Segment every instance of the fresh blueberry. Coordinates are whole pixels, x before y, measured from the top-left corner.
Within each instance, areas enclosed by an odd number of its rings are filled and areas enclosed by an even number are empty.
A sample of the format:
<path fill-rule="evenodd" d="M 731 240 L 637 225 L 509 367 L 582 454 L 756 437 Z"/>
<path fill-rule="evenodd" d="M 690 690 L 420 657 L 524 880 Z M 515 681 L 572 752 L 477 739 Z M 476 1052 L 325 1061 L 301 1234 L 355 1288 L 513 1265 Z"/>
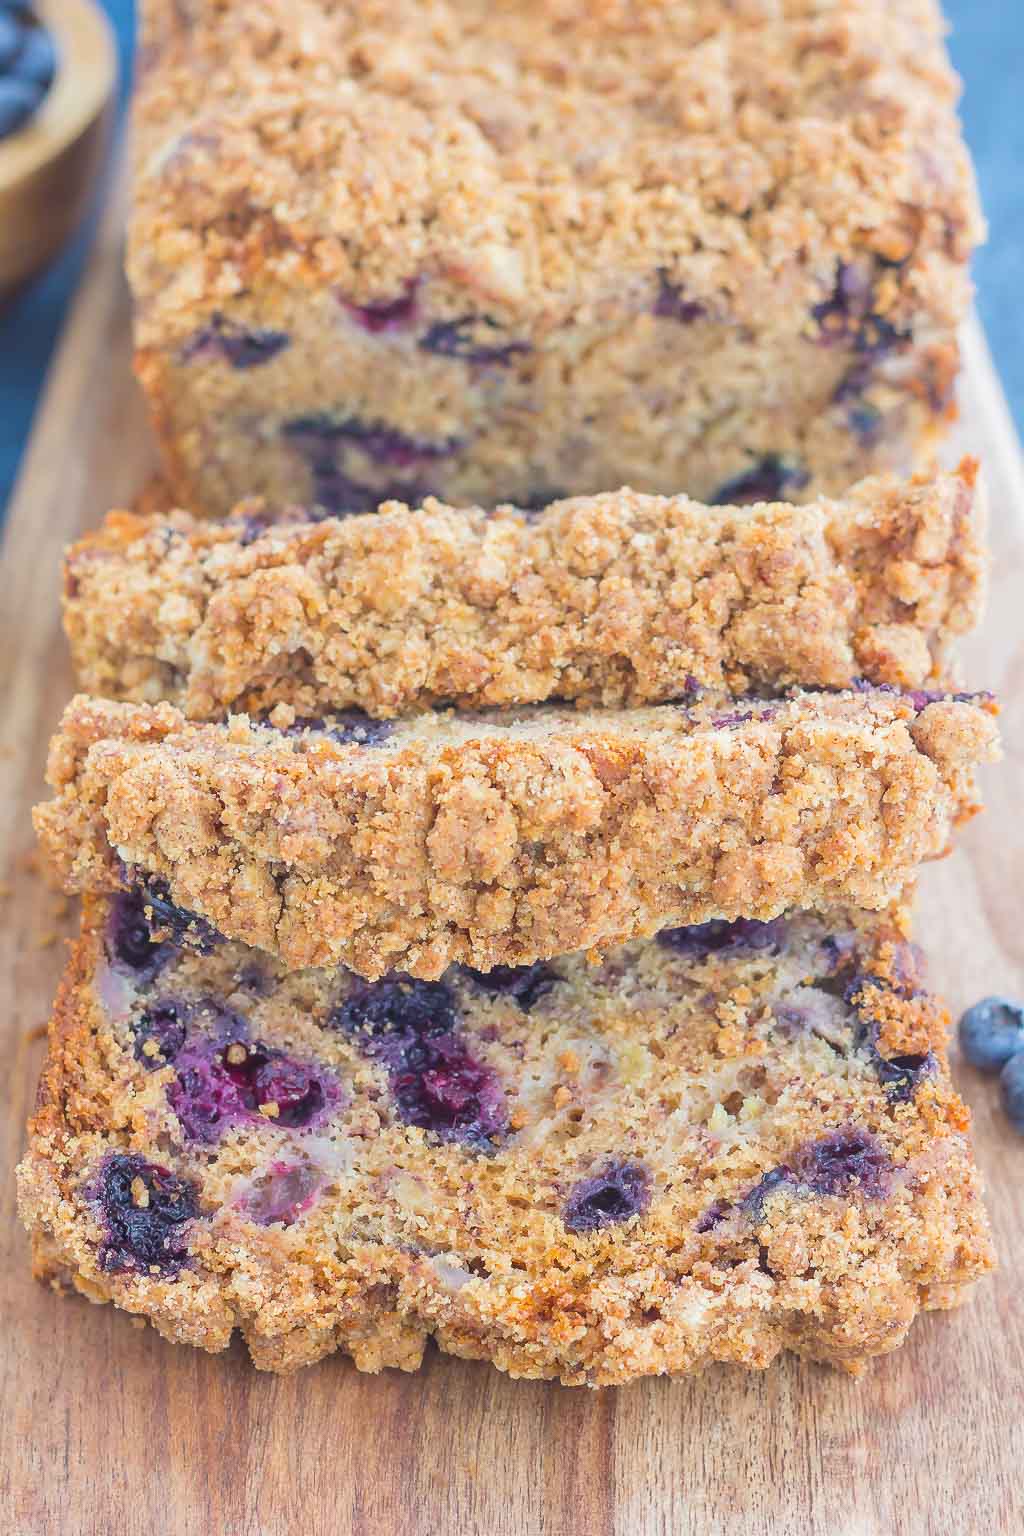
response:
<path fill-rule="evenodd" d="M 590 1232 L 612 1224 L 623 1222 L 644 1211 L 650 1203 L 650 1175 L 643 1165 L 636 1163 L 609 1161 L 596 1175 L 582 1181 L 574 1187 L 565 1203 L 562 1218 L 566 1230 L 578 1234 Z"/>
<path fill-rule="evenodd" d="M 182 350 L 183 362 L 203 352 L 216 352 L 235 370 L 248 370 L 268 363 L 291 343 L 288 333 L 264 328 L 249 328 L 232 321 L 217 312 L 208 324 L 193 335 Z"/>
<path fill-rule="evenodd" d="M 329 1024 L 349 1035 L 366 1055 L 386 1069 L 390 1088 L 400 1119 L 450 1140 L 485 1149 L 507 1131 L 507 1114 L 504 1095 L 496 1073 L 473 1056 L 459 1033 L 456 999 L 447 984 L 396 976 L 355 989 L 332 1014 Z"/>
<path fill-rule="evenodd" d="M 741 918 L 731 922 L 719 919 L 710 920 L 706 923 L 662 930 L 656 937 L 660 945 L 677 953 L 701 957 L 725 951 L 758 951 L 778 948 L 784 937 L 785 923 L 782 918 L 764 922 L 752 919 Z"/>
<path fill-rule="evenodd" d="M 747 470 L 740 473 L 718 487 L 711 499 L 711 505 L 739 505 L 782 500 L 788 492 L 800 490 L 808 484 L 809 476 L 803 466 L 776 454 L 764 456 Z"/>
<path fill-rule="evenodd" d="M 11 67 L 11 72 L 14 77 L 34 86 L 43 94 L 48 91 L 56 75 L 57 63 L 56 47 L 50 34 L 44 27 L 36 26 L 29 29 L 24 36 L 23 44 Z M 3 20 L 0 15 L 0 27 Z"/>
<path fill-rule="evenodd" d="M 10 136 L 27 123 L 36 110 L 42 97 L 42 92 L 37 85 L 8 76 L 0 79 L 0 139 Z"/>
<path fill-rule="evenodd" d="M 166 1277 L 176 1275 L 187 1261 L 187 1224 L 199 1217 L 196 1186 L 138 1155 L 114 1154 L 107 1159 L 91 1192 L 107 1225 L 107 1235 L 99 1249 L 99 1267 L 108 1272 L 151 1273 L 154 1269 Z"/>
<path fill-rule="evenodd" d="M 23 48 L 27 32 L 27 28 L 17 14 L 4 10 L 0 10 L 0 73 L 6 74 L 11 69 Z"/>
<path fill-rule="evenodd" d="M 800 1183 L 819 1195 L 834 1195 L 846 1193 L 855 1187 L 871 1198 L 883 1198 L 888 1192 L 892 1168 L 891 1160 L 881 1143 L 868 1131 L 851 1126 L 833 1132 L 800 1148 L 791 1160 L 793 1173 Z"/>
<path fill-rule="evenodd" d="M 1000 1084 L 1002 1099 L 1005 1111 L 1015 1129 L 1024 1133 L 1024 1052 L 1019 1052 L 1004 1065 L 1000 1074 Z"/>
<path fill-rule="evenodd" d="M 962 1053 L 971 1064 L 985 1071 L 998 1071 L 1013 1057 L 1024 1050 L 1024 1005 L 1004 997 L 990 996 L 975 1004 L 964 1013 L 959 1024 L 959 1037 Z"/>
<path fill-rule="evenodd" d="M 466 966 L 464 972 L 478 988 L 493 996 L 508 996 L 525 1013 L 529 1013 L 535 1004 L 549 993 L 563 978 L 549 965 L 543 962 L 536 962 L 532 964 L 517 966 L 499 965 L 484 973 Z"/>
<path fill-rule="evenodd" d="M 531 349 L 527 343 L 519 342 L 488 343 L 487 336 L 492 332 L 500 332 L 500 327 L 492 319 L 467 316 L 456 320 L 435 323 L 417 343 L 422 350 L 439 355 L 457 358 L 476 364 L 510 365 L 517 355 L 528 353 Z"/>

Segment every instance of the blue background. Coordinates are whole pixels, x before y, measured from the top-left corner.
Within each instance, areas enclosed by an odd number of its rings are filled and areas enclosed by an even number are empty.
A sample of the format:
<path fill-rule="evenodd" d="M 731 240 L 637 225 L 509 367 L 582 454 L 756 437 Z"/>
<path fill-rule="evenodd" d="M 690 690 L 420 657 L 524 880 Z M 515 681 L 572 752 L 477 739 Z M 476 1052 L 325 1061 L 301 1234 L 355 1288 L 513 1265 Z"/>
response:
<path fill-rule="evenodd" d="M 990 229 L 989 243 L 977 256 L 975 270 L 980 308 L 1018 427 L 1024 426 L 1024 304 L 1021 293 L 1024 270 L 1024 88 L 1024 0 L 945 0 L 945 10 L 953 25 L 950 49 L 967 86 L 963 107 L 967 136 L 974 154 Z M 90 233 L 88 229 L 58 261 L 0 320 L 0 510 L 6 506 L 52 350 L 82 266 Z M 118 33 L 123 82 L 127 79 L 131 50 L 133 0 L 103 0 Z"/>

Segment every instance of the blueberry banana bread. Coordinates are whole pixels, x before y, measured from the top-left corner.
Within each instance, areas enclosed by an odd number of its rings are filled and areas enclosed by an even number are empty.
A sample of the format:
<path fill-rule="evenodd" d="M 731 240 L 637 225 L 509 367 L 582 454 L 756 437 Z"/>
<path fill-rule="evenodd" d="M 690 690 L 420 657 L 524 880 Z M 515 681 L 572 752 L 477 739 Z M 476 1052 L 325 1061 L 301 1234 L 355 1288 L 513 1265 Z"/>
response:
<path fill-rule="evenodd" d="M 264 0 L 258 7 L 214 0 L 143 0 L 129 271 L 136 307 L 137 366 L 179 503 L 221 515 L 250 493 L 345 512 L 436 495 L 453 504 L 536 503 L 617 486 L 731 502 L 840 492 L 865 473 L 920 461 L 951 419 L 958 325 L 969 304 L 968 258 L 982 231 L 936 0 L 683 0 L 594 5 L 590 0 L 444 0 Z"/>
<path fill-rule="evenodd" d="M 841 500 L 734 510 L 623 491 L 555 503 L 538 514 L 458 510 L 430 501 L 417 512 L 395 504 L 376 515 L 315 521 L 301 511 L 267 520 L 252 505 L 219 524 L 177 512 L 146 518 L 118 511 L 68 551 L 63 612 L 79 682 L 90 693 L 138 702 L 170 701 L 196 720 L 287 705 L 306 717 L 357 706 L 377 718 L 448 703 L 470 708 L 569 699 L 603 707 L 661 702 L 688 692 L 777 691 L 785 686 L 848 687 L 860 678 L 916 690 L 948 679 L 951 643 L 977 623 L 985 586 L 983 499 L 975 461 L 965 459 L 958 470 L 906 482 L 879 476 L 860 483 Z"/>
<path fill-rule="evenodd" d="M 997 754 L 992 698 L 865 688 L 845 693 L 809 693 L 772 701 L 734 700 L 725 714 L 700 704 L 588 713 L 545 705 L 489 715 L 433 714 L 394 724 L 346 714 L 310 721 L 279 705 L 266 724 L 238 715 L 221 724 L 190 724 L 174 707 L 73 699 L 50 750 L 49 777 L 57 797 L 35 811 L 37 831 L 68 891 L 101 892 L 122 888 L 137 872 L 166 882 L 171 899 L 228 936 L 278 955 L 290 967 L 344 963 L 372 980 L 395 968 L 432 980 L 457 961 L 485 970 L 624 941 L 669 925 L 735 917 L 773 918 L 788 907 L 885 906 L 924 860 L 947 851 L 954 826 L 976 810 L 975 765 Z"/>
<path fill-rule="evenodd" d="M 342 1349 L 364 1370 L 418 1367 L 429 1336 L 451 1354 L 490 1361 L 514 1375 L 601 1386 L 728 1361 L 761 1369 L 785 1348 L 857 1373 L 867 1359 L 897 1347 L 920 1309 L 954 1307 L 993 1260 L 964 1107 L 949 1083 L 945 1009 L 926 992 L 900 909 L 876 917 L 843 913 L 677 929 L 610 953 L 599 967 L 578 956 L 484 974 L 456 967 L 432 983 L 393 974 L 369 984 L 343 970 L 285 972 L 264 955 L 202 933 L 162 897 L 90 898 L 55 1013 L 28 1154 L 20 1169 L 20 1202 L 41 1279 L 147 1318 L 166 1338 L 220 1351 L 239 1328 L 258 1366 L 283 1372 Z"/>

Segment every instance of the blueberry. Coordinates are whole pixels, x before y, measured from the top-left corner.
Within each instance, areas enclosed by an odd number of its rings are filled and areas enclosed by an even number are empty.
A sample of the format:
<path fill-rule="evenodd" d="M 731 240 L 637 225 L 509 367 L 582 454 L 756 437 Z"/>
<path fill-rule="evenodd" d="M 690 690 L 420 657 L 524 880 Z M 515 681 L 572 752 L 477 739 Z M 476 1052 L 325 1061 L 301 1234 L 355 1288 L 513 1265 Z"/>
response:
<path fill-rule="evenodd" d="M 839 263 L 832 297 L 813 308 L 812 314 L 819 327 L 818 340 L 821 345 L 851 348 L 862 358 L 872 363 L 881 359 L 910 339 L 907 333 L 900 331 L 874 310 L 874 278 L 849 264 Z"/>
<path fill-rule="evenodd" d="M 136 886 L 117 898 L 112 925 L 112 943 L 116 957 L 129 967 L 142 970 L 154 969 L 166 960 L 174 948 L 185 944 L 201 953 L 207 953 L 222 940 L 222 935 L 203 918 L 173 903 L 164 882 L 155 880 Z"/>
<path fill-rule="evenodd" d="M 684 955 L 704 957 L 715 952 L 777 950 L 784 936 L 784 919 L 776 919 L 766 922 L 742 918 L 731 922 L 717 918 L 705 923 L 663 930 L 657 934 L 657 941 L 663 947 Z"/>
<path fill-rule="evenodd" d="M 102 1212 L 108 1231 L 99 1251 L 99 1264 L 104 1271 L 148 1273 L 155 1269 L 166 1276 L 175 1276 L 188 1259 L 185 1226 L 199 1216 L 196 1186 L 138 1155 L 114 1154 L 107 1159 L 91 1194 Z"/>
<path fill-rule="evenodd" d="M 937 1060 L 932 1052 L 908 1054 L 890 1058 L 884 1057 L 874 1050 L 874 1065 L 879 1080 L 892 1102 L 905 1102 L 912 1098 L 922 1079 L 933 1074 L 937 1069 Z"/>
<path fill-rule="evenodd" d="M 195 333 L 186 344 L 181 353 L 183 362 L 202 352 L 216 352 L 235 370 L 247 370 L 268 363 L 290 344 L 290 336 L 285 332 L 263 328 L 249 328 L 227 319 L 217 312 L 208 324 Z"/>
<path fill-rule="evenodd" d="M 42 97 L 41 89 L 34 84 L 8 76 L 0 79 L 0 140 L 11 135 L 19 129 L 32 117 Z"/>
<path fill-rule="evenodd" d="M 26 33 L 23 45 L 10 70 L 14 77 L 34 86 L 44 95 L 50 87 L 57 72 L 57 52 L 51 35 L 43 27 L 33 27 Z"/>
<path fill-rule="evenodd" d="M 757 1225 L 763 1220 L 765 1205 L 770 1198 L 781 1189 L 795 1185 L 797 1181 L 792 1169 L 786 1165 L 780 1165 L 765 1173 L 744 1197 L 741 1203 L 741 1211 Z"/>
<path fill-rule="evenodd" d="M 478 320 L 470 315 L 457 320 L 435 323 L 417 343 L 422 350 L 439 355 L 457 358 L 476 364 L 510 365 L 517 355 L 528 353 L 531 349 L 527 343 L 519 342 L 490 343 L 488 339 L 490 333 L 500 330 L 496 322 L 485 317 Z"/>
<path fill-rule="evenodd" d="M 323 734 L 341 745 L 353 744 L 365 747 L 379 746 L 389 739 L 395 728 L 393 722 L 375 720 L 357 709 L 338 712 L 327 720 L 316 717 L 299 717 L 290 726 L 283 729 L 280 733 L 287 736 L 295 736 L 311 731 Z"/>
<path fill-rule="evenodd" d="M 456 1141 L 484 1150 L 507 1131 L 507 1111 L 501 1084 L 495 1072 L 473 1056 L 458 1030 L 458 1012 L 454 995 L 444 982 L 429 982 L 396 975 L 354 990 L 331 1015 L 328 1025 L 349 1035 L 366 1055 L 384 1067 L 398 1114 L 402 1122 L 429 1130 L 443 1140 Z"/>
<path fill-rule="evenodd" d="M 888 999 L 894 995 L 908 1000 L 917 994 L 912 983 L 896 986 L 881 977 L 868 973 L 854 975 L 845 988 L 844 999 L 854 1010 L 858 1023 L 856 1045 L 867 1055 L 888 1095 L 895 1102 L 902 1102 L 911 1098 L 923 1077 L 933 1074 L 937 1067 L 937 1060 L 932 1052 L 902 1055 L 891 1058 L 883 1057 L 878 1047 Z"/>
<path fill-rule="evenodd" d="M 708 1206 L 695 1222 L 694 1230 L 699 1234 L 704 1234 L 715 1229 L 729 1212 L 730 1208 L 729 1202 L 722 1200 L 716 1200 Z"/>
<path fill-rule="evenodd" d="M 985 1071 L 998 1071 L 1013 1057 L 1024 1050 L 1024 1005 L 1004 997 L 990 996 L 975 1004 L 964 1013 L 959 1024 L 959 1037 L 962 1053 L 971 1064 Z"/>
<path fill-rule="evenodd" d="M 1002 1099 L 1005 1111 L 1015 1129 L 1024 1133 L 1024 1052 L 1019 1052 L 1004 1065 L 1000 1075 L 1000 1083 Z"/>
<path fill-rule="evenodd" d="M 366 1052 L 388 1059 L 396 1051 L 407 1050 L 414 1042 L 448 1033 L 455 1028 L 458 1016 L 454 997 L 445 983 L 419 980 L 395 975 L 354 991 L 333 1014 L 332 1025 L 348 1034 L 360 1036 Z"/>
<path fill-rule="evenodd" d="M 411 467 L 420 460 L 442 458 L 454 452 L 460 446 L 457 439 L 436 440 L 414 436 L 380 423 L 366 422 L 356 417 L 337 418 L 327 413 L 316 413 L 289 419 L 282 428 L 283 436 L 299 445 L 314 462 L 333 457 L 338 447 L 350 443 L 356 443 L 367 456 L 380 464 L 400 469 Z"/>
<path fill-rule="evenodd" d="M 108 941 L 114 962 L 131 971 L 141 973 L 144 978 L 151 977 L 167 957 L 168 947 L 154 939 L 140 890 L 135 890 L 117 895 L 113 900 L 108 936 Z"/>
<path fill-rule="evenodd" d="M 212 1144 L 233 1124 L 265 1120 L 288 1129 L 307 1128 L 338 1100 L 337 1084 L 328 1072 L 258 1041 L 248 1042 L 245 1021 L 214 1004 L 206 1006 L 217 1014 L 216 1026 L 210 1035 L 189 1038 L 174 1060 L 176 1080 L 168 1092 L 168 1100 L 189 1140 Z M 272 1106 L 271 1113 L 264 1115 L 263 1106 Z"/>
<path fill-rule="evenodd" d="M 335 468 L 315 465 L 312 469 L 312 492 L 314 504 L 330 516 L 347 516 L 375 512 L 384 501 L 397 500 L 415 507 L 433 493 L 426 484 L 417 480 L 400 483 L 387 483 L 378 487 L 369 486 L 347 475 Z"/>
<path fill-rule="evenodd" d="M 260 1111 L 260 1105 L 276 1106 L 277 1112 L 271 1117 L 275 1125 L 291 1129 L 306 1127 L 320 1115 L 326 1102 L 325 1080 L 316 1067 L 287 1056 L 285 1053 L 257 1045 L 249 1050 L 245 1063 L 239 1068 L 226 1059 L 226 1069 L 238 1085 L 247 1109 L 252 1113 Z"/>
<path fill-rule="evenodd" d="M 0 72 L 6 74 L 12 67 L 24 45 L 27 30 L 23 22 L 17 15 L 4 11 L 0 11 Z"/>
<path fill-rule="evenodd" d="M 499 965 L 486 972 L 480 972 L 468 967 L 464 968 L 464 972 L 478 988 L 493 996 L 508 996 L 525 1013 L 529 1013 L 535 1004 L 550 992 L 563 978 L 550 966 L 542 962 L 527 965 L 515 966 Z"/>
<path fill-rule="evenodd" d="M 711 498 L 712 505 L 738 505 L 782 500 L 787 492 L 800 490 L 808 484 L 809 476 L 803 466 L 776 454 L 764 456 L 748 469 L 720 485 Z"/>
<path fill-rule="evenodd" d="M 657 317 L 672 319 L 683 324 L 690 324 L 702 318 L 705 314 L 705 309 L 701 304 L 684 298 L 682 288 L 669 280 L 665 272 L 661 270 L 658 275 L 659 279 L 659 289 L 653 312 Z"/>
<path fill-rule="evenodd" d="M 869 1197 L 880 1198 L 888 1192 L 892 1166 L 891 1160 L 881 1143 L 868 1131 L 851 1126 L 833 1132 L 800 1148 L 791 1160 L 793 1172 L 800 1183 L 819 1195 L 845 1194 L 855 1187 Z"/>
<path fill-rule="evenodd" d="M 562 1216 L 564 1226 L 572 1233 L 584 1233 L 627 1220 L 645 1210 L 650 1202 L 650 1176 L 642 1164 L 610 1161 L 596 1175 L 582 1181 L 573 1188 L 565 1204 Z"/>
<path fill-rule="evenodd" d="M 164 999 L 140 1015 L 132 1024 L 135 1057 L 150 1071 L 174 1061 L 184 1045 L 187 1032 L 188 1005 L 169 999 Z"/>
<path fill-rule="evenodd" d="M 156 881 L 147 886 L 138 885 L 114 898 L 107 940 L 113 963 L 134 973 L 140 982 L 149 982 L 184 943 L 201 953 L 207 953 L 222 937 L 204 920 L 171 902 L 162 882 Z"/>

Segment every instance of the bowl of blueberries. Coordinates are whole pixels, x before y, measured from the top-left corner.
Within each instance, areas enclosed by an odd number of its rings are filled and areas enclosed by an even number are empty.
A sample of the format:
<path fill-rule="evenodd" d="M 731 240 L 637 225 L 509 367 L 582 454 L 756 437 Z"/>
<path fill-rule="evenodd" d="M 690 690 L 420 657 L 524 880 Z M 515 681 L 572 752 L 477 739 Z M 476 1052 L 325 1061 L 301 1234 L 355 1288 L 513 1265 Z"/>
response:
<path fill-rule="evenodd" d="M 53 258 L 80 221 L 91 199 L 108 150 L 116 84 L 116 53 L 109 23 L 95 0 L 0 0 L 0 301 L 9 296 Z"/>

